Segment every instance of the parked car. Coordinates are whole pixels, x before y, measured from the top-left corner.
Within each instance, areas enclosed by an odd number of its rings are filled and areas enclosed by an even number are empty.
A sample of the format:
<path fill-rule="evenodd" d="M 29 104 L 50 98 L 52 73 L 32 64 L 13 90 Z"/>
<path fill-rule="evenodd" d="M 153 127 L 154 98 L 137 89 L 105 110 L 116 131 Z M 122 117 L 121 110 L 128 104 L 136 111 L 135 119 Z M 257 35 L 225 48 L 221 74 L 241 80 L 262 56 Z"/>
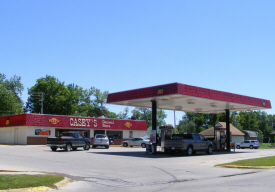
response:
<path fill-rule="evenodd" d="M 95 136 L 93 140 L 92 148 L 95 148 L 99 146 L 104 147 L 107 149 L 109 149 L 109 139 L 107 135 L 103 134 L 99 134 L 95 135 Z"/>
<path fill-rule="evenodd" d="M 83 137 L 83 135 L 78 132 L 64 132 L 59 136 L 61 137 L 51 137 L 47 138 L 47 146 L 49 146 L 50 147 L 52 151 L 56 151 L 58 147 L 59 148 L 64 149 L 67 151 L 75 150 L 78 148 L 83 147 L 84 150 L 89 150 L 90 148 L 90 139 L 85 137 Z"/>
<path fill-rule="evenodd" d="M 125 141 L 124 140 L 121 144 L 125 147 L 131 146 L 129 147 L 136 146 L 142 146 L 140 147 L 144 148 L 147 146 L 145 145 L 150 143 L 150 139 L 148 138 L 133 138 L 133 139 Z"/>
<path fill-rule="evenodd" d="M 236 146 L 237 149 L 244 148 L 248 148 L 252 149 L 254 148 L 256 149 L 260 147 L 259 141 L 255 140 L 246 140 L 240 143 L 237 143 Z"/>

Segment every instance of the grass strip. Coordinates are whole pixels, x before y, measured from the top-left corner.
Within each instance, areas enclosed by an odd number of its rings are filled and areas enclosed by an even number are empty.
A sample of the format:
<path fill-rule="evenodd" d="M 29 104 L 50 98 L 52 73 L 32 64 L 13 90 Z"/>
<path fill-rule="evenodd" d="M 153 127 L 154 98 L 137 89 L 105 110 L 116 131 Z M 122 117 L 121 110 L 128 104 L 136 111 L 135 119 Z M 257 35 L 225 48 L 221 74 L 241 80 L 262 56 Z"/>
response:
<path fill-rule="evenodd" d="M 237 161 L 229 163 L 216 165 L 217 166 L 247 166 L 258 167 L 262 167 L 275 166 L 275 156 L 271 156 L 269 157 L 257 158 L 253 159 L 249 159 Z"/>
<path fill-rule="evenodd" d="M 259 149 L 275 149 L 274 145 L 271 145 L 271 143 L 261 143 Z"/>
<path fill-rule="evenodd" d="M 64 179 L 64 177 L 55 175 L 48 175 L 50 174 L 42 175 L 26 175 L 22 174 L 24 175 L 0 175 L 0 190 L 4 190 L 15 189 L 24 188 L 35 187 L 44 186 L 53 188 L 55 187 L 54 184 Z"/>

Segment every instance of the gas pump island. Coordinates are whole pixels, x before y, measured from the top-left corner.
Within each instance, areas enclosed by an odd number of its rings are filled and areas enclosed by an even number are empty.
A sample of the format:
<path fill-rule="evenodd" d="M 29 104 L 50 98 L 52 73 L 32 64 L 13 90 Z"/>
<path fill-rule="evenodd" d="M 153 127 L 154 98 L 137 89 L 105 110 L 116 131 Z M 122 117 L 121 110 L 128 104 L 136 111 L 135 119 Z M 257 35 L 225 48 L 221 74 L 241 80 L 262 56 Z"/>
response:
<path fill-rule="evenodd" d="M 209 114 L 226 113 L 226 129 L 217 131 L 216 140 L 221 140 L 220 144 L 217 143 L 222 149 L 225 145 L 230 146 L 230 132 L 229 116 L 230 112 L 243 111 L 249 111 L 265 109 L 271 109 L 271 103 L 269 100 L 257 98 L 236 94 L 220 91 L 198 87 L 179 83 L 172 83 L 163 85 L 156 86 L 113 93 L 108 94 L 107 103 L 110 104 L 122 105 L 146 108 L 152 108 L 152 130 L 156 130 L 157 120 L 156 116 L 157 112 L 157 108 L 159 109 L 199 113 Z M 230 152 L 230 147 L 226 148 Z M 157 143 L 152 144 L 156 147 Z"/>

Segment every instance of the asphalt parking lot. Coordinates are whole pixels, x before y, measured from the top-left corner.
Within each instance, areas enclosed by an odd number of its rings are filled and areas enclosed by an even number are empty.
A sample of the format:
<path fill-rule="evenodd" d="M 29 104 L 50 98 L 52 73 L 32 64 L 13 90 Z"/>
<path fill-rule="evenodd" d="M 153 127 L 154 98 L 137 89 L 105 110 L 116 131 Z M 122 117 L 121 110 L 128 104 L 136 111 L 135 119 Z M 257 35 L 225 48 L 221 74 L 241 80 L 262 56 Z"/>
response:
<path fill-rule="evenodd" d="M 53 153 L 48 146 L 22 146 L 0 145 L 0 170 L 29 171 L 62 175 L 68 177 L 71 181 L 69 184 L 53 191 L 92 191 L 125 191 L 139 191 L 143 190 L 152 191 L 211 191 L 215 190 L 224 191 L 270 191 L 274 189 L 275 169 L 270 169 L 266 170 L 260 169 L 242 169 L 215 167 L 213 165 L 244 159 L 271 156 L 275 156 L 275 149 L 265 150 L 261 150 L 239 149 L 234 152 L 215 152 L 211 155 L 201 152 L 193 156 L 171 155 L 164 154 L 146 155 L 144 148 L 137 148 L 111 147 L 108 149 L 102 149 L 98 148 L 87 151 L 81 150 L 67 152 L 62 150 Z"/>

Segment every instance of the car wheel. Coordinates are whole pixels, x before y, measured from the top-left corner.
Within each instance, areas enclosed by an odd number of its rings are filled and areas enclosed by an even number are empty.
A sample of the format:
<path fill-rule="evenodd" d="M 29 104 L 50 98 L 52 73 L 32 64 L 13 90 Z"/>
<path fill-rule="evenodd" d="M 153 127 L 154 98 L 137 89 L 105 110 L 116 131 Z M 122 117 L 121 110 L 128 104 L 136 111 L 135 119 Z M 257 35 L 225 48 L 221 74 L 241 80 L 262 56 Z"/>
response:
<path fill-rule="evenodd" d="M 237 149 L 240 149 L 240 147 L 241 146 L 237 145 Z"/>
<path fill-rule="evenodd" d="M 90 148 L 90 143 L 86 143 L 85 147 L 84 145 L 84 150 L 89 150 Z"/>
<path fill-rule="evenodd" d="M 53 151 L 56 151 L 58 149 L 55 147 L 51 147 L 52 152 Z"/>
<path fill-rule="evenodd" d="M 196 153 L 197 152 L 193 150 L 192 155 L 195 155 Z"/>
<path fill-rule="evenodd" d="M 144 144 L 143 142 L 141 145 L 142 148 L 145 148 L 146 146 L 145 142 Z"/>
<path fill-rule="evenodd" d="M 187 151 L 187 155 L 190 156 L 192 155 L 193 151 L 193 150 L 192 146 L 188 146 Z"/>
<path fill-rule="evenodd" d="M 208 147 L 207 154 L 212 154 L 213 150 L 212 151 L 212 146 L 211 145 Z"/>
<path fill-rule="evenodd" d="M 124 148 L 125 147 L 128 147 L 128 144 L 127 143 L 123 143 Z"/>
<path fill-rule="evenodd" d="M 66 147 L 66 151 L 70 151 L 72 147 L 71 144 L 67 144 Z"/>
<path fill-rule="evenodd" d="M 252 146 L 251 144 L 250 149 L 253 149 L 253 145 Z"/>

